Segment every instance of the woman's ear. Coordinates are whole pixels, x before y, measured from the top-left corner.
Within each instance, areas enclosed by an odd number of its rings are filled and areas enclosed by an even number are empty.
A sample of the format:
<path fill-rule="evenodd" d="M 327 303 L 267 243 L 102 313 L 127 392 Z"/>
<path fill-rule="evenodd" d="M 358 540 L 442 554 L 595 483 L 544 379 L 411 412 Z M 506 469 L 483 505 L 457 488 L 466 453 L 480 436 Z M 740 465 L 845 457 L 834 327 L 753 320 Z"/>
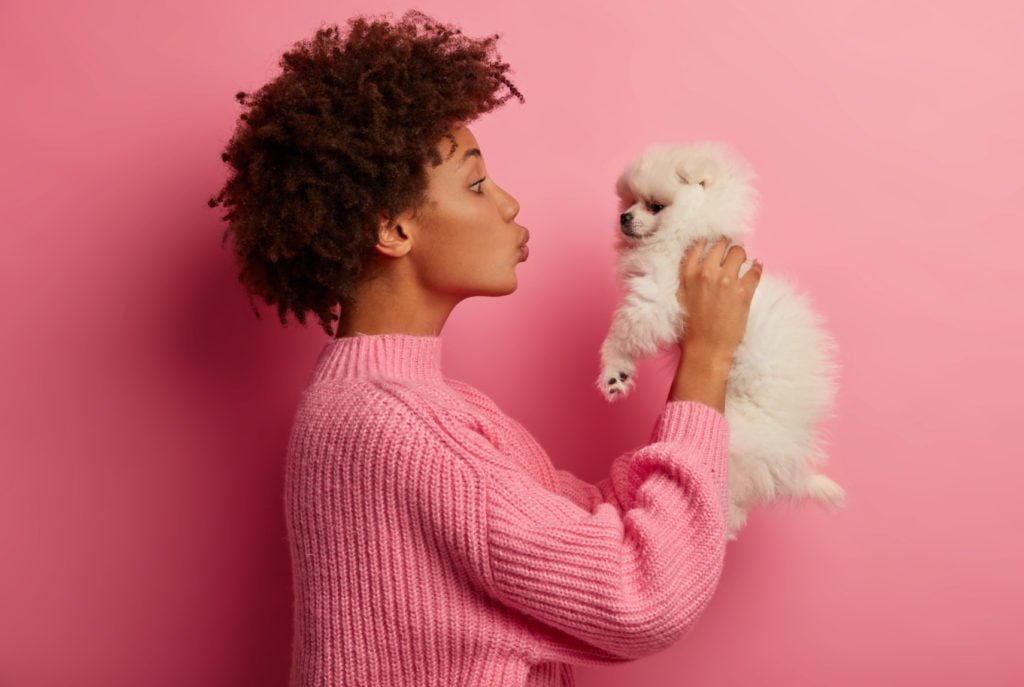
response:
<path fill-rule="evenodd" d="M 389 220 L 387 213 L 381 212 L 378 229 L 378 241 L 375 247 L 378 251 L 384 254 L 397 257 L 403 255 L 411 249 L 411 242 L 405 230 L 400 223 L 405 217 L 401 216 Z"/>

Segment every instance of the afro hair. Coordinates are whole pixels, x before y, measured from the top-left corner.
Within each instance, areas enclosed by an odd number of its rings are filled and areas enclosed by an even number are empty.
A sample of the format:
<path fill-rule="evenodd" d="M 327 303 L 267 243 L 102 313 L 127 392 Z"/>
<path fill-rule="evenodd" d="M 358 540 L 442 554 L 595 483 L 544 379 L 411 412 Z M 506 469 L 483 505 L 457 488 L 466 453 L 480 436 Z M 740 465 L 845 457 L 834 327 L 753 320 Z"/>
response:
<path fill-rule="evenodd" d="M 290 310 L 304 327 L 306 312 L 314 312 L 326 334 L 333 336 L 334 306 L 345 310 L 355 302 L 356 286 L 371 260 L 382 213 L 390 220 L 406 210 L 418 211 L 427 201 L 428 161 L 435 167 L 443 162 L 436 148 L 443 137 L 455 141 L 449 132 L 454 123 L 467 123 L 505 103 L 513 95 L 525 103 L 524 97 L 506 77 L 509 67 L 493 50 L 500 33 L 475 40 L 413 8 L 394 23 L 390 13 L 349 18 L 346 33 L 334 25 L 321 26 L 313 38 L 297 42 L 280 59 L 281 74 L 254 93 L 238 92 L 235 97 L 245 108 L 221 157 L 232 169 L 221 191 L 208 205 L 227 208 L 221 247 L 232 233 L 239 277 L 258 320 L 253 295 L 276 307 L 283 326 Z M 505 85 L 511 93 L 495 95 Z"/>

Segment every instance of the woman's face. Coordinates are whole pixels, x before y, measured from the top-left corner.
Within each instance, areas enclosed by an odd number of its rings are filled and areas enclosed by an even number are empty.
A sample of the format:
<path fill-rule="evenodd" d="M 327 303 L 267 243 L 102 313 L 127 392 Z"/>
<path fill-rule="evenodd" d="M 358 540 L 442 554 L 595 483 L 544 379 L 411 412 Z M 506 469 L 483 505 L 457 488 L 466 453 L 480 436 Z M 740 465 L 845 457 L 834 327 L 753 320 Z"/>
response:
<path fill-rule="evenodd" d="M 450 132 L 458 144 L 453 153 L 451 139 L 444 137 L 437 147 L 443 161 L 438 167 L 427 166 L 430 179 L 428 190 L 429 202 L 419 212 L 414 226 L 413 245 L 410 254 L 416 275 L 422 285 L 435 292 L 462 297 L 481 295 L 497 296 L 513 292 L 517 286 L 516 267 L 524 258 L 520 246 L 529 238 L 529 231 L 514 221 L 520 207 L 516 199 L 502 189 L 488 173 L 476 139 L 466 126 L 456 125 Z"/>

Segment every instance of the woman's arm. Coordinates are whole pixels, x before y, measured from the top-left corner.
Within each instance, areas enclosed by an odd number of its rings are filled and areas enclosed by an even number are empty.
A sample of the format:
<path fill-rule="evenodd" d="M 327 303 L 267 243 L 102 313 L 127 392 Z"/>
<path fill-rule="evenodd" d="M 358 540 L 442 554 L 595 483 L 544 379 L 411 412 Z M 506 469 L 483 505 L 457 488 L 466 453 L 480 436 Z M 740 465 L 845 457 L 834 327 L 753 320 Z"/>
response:
<path fill-rule="evenodd" d="M 724 414 L 727 381 L 732 364 L 731 356 L 718 349 L 703 348 L 695 344 L 688 347 L 681 345 L 681 353 L 675 377 L 669 391 L 668 401 L 685 400 L 699 401 L 714 408 L 720 413 Z"/>
<path fill-rule="evenodd" d="M 471 568 L 487 592 L 503 603 L 568 636 L 565 646 L 545 644 L 550 660 L 614 662 L 639 658 L 665 649 L 681 637 L 698 618 L 714 593 L 725 558 L 727 505 L 726 456 L 729 430 L 724 416 L 714 408 L 696 401 L 667 402 L 652 431 L 652 442 L 616 458 L 603 486 L 587 491 L 589 510 L 572 498 L 550 490 L 523 471 L 510 468 L 511 461 L 472 428 L 434 426 L 432 446 L 438 450 L 437 467 L 443 471 L 434 486 L 420 485 L 414 498 L 429 529 Z M 467 515 L 451 507 L 453 496 L 440 489 L 445 484 L 459 485 L 460 502 L 473 511 Z M 478 530 L 467 532 L 467 523 L 477 523 Z M 596 502 L 597 492 L 610 497 Z"/>
<path fill-rule="evenodd" d="M 593 511 L 597 504 L 604 502 L 614 502 L 614 494 L 611 488 L 611 481 L 610 477 L 603 478 L 596 484 L 585 481 L 566 469 L 555 469 L 556 487 L 559 492 L 572 500 L 588 511 Z"/>

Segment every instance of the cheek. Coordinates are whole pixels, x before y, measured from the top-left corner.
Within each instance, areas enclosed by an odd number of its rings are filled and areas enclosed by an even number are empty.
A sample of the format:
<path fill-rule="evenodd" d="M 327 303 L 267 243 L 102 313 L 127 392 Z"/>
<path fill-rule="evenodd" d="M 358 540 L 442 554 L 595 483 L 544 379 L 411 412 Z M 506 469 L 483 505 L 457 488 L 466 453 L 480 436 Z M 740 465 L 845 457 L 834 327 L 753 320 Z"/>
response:
<path fill-rule="evenodd" d="M 497 236 L 489 235 L 485 226 L 478 225 L 447 226 L 443 233 L 433 236 L 426 254 L 421 256 L 418 266 L 421 276 L 436 288 L 453 291 L 487 283 L 492 277 L 502 257 L 500 240 Z"/>

